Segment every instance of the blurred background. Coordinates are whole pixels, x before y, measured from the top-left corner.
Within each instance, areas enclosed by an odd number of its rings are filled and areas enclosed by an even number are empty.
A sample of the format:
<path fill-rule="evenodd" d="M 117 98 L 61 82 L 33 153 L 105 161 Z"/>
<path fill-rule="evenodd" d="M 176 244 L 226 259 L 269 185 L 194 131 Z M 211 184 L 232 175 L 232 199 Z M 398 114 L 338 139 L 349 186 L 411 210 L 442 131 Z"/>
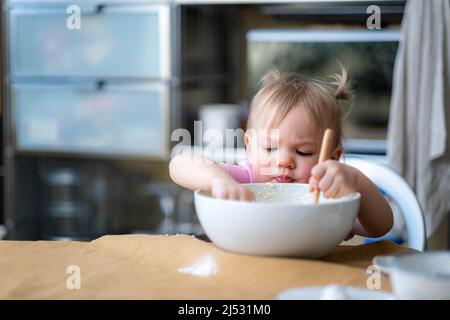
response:
<path fill-rule="evenodd" d="M 405 1 L 293 1 L 107 0 L 103 1 L 11 0 L 2 2 L 2 63 L 1 67 L 2 125 L 2 213 L 0 220 L 5 238 L 22 240 L 49 239 L 91 240 L 105 234 L 131 233 L 162 234 L 185 233 L 199 235 L 203 233 L 195 216 L 192 193 L 169 182 L 168 167 L 172 148 L 181 141 L 171 141 L 171 133 L 178 128 L 186 128 L 193 138 L 186 144 L 202 144 L 201 139 L 194 140 L 194 120 L 202 120 L 205 128 L 245 128 L 249 103 L 261 76 L 273 66 L 285 71 L 300 72 L 308 77 L 323 79 L 339 71 L 338 59 L 347 67 L 357 98 L 345 123 L 346 153 L 386 162 L 386 138 L 394 62 L 400 38 L 400 28 Z M 234 148 L 231 161 L 238 161 L 245 155 L 242 140 L 238 137 L 233 145 L 218 144 L 219 151 L 213 155 L 218 161 L 228 160 L 222 148 Z M 382 8 L 381 30 L 367 29 L 367 7 L 374 4 Z M 75 3 L 80 9 L 80 29 L 69 29 L 67 22 L 72 13 L 66 9 Z"/>

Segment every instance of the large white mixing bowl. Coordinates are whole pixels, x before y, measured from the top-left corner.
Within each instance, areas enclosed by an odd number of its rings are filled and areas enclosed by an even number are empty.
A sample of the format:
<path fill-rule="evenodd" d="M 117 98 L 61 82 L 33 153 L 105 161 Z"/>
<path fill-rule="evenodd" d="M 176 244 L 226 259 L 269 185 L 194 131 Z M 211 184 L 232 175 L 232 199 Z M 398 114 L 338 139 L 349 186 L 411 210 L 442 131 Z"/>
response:
<path fill-rule="evenodd" d="M 245 184 L 256 196 L 258 201 L 253 202 L 229 200 L 214 198 L 202 191 L 195 191 L 195 207 L 200 222 L 209 239 L 218 246 L 226 250 L 245 254 L 279 256 L 292 256 L 304 258 L 318 258 L 324 256 L 345 239 L 352 229 L 359 208 L 360 194 L 356 193 L 339 199 L 325 199 L 321 197 L 319 204 L 312 204 L 312 195 L 307 184 L 295 184 Z"/>

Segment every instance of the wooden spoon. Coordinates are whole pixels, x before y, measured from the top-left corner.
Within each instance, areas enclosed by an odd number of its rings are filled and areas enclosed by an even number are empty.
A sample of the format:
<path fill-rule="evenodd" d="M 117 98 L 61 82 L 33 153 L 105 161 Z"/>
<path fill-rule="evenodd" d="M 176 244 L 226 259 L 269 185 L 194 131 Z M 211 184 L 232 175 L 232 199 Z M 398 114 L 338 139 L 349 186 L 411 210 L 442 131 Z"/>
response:
<path fill-rule="evenodd" d="M 325 161 L 329 158 L 330 155 L 332 150 L 331 150 L 333 142 L 333 130 L 329 128 L 325 130 L 322 142 L 321 147 L 319 158 L 319 164 Z M 320 190 L 315 188 L 314 193 L 314 202 L 316 205 L 319 201 L 320 195 Z"/>

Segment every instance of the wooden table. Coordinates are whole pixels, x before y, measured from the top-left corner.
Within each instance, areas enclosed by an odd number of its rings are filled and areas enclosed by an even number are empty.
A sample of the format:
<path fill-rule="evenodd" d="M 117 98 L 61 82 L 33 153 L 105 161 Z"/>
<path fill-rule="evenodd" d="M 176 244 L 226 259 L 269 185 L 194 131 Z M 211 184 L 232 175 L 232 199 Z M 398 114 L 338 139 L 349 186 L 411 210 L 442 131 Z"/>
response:
<path fill-rule="evenodd" d="M 224 251 L 212 244 L 187 235 L 165 236 L 123 235 L 119 236 L 105 236 L 91 242 L 59 241 L 0 241 L 0 299 L 274 299 L 279 292 L 287 288 L 325 285 L 333 283 L 365 288 L 369 275 L 366 270 L 375 255 L 390 255 L 403 253 L 411 250 L 386 241 L 367 245 L 355 246 L 338 246 L 331 254 L 320 260 L 310 260 L 240 255 Z M 391 291 L 388 278 L 381 276 L 381 290 Z"/>

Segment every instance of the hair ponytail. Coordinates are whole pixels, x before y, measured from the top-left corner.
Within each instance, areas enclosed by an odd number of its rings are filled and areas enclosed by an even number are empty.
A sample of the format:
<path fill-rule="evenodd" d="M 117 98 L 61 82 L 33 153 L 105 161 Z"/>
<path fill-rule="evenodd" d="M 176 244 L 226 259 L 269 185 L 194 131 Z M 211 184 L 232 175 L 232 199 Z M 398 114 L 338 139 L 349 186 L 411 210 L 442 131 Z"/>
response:
<path fill-rule="evenodd" d="M 279 70 L 275 68 L 274 68 L 270 70 L 261 78 L 260 83 L 264 86 L 277 81 L 281 79 L 282 76 Z"/>
<path fill-rule="evenodd" d="M 353 98 L 353 95 L 349 88 L 347 71 L 346 70 L 344 66 L 338 61 L 341 67 L 341 74 L 335 74 L 333 77 L 334 81 L 333 84 L 337 86 L 336 91 L 335 89 L 334 95 L 335 99 L 340 100 L 351 102 Z"/>

